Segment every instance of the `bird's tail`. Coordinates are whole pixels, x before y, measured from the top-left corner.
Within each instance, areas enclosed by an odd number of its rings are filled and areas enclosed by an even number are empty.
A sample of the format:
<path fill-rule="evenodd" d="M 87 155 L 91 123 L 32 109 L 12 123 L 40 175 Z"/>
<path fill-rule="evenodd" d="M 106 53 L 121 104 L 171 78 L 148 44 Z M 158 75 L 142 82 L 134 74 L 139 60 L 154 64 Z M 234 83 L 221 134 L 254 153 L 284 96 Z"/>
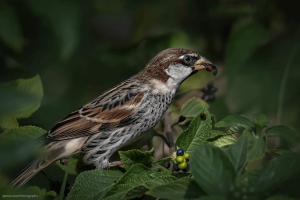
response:
<path fill-rule="evenodd" d="M 49 159 L 41 158 L 37 160 L 36 160 L 29 165 L 10 183 L 9 187 L 21 187 L 40 171 L 44 168 L 46 167 L 56 160 L 57 159 Z"/>

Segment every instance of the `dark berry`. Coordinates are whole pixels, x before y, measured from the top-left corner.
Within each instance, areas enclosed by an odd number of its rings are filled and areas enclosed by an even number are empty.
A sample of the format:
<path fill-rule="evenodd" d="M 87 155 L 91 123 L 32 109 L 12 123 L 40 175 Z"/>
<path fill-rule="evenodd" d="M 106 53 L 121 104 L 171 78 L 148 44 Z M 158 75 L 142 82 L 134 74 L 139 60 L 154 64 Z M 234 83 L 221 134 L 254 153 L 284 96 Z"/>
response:
<path fill-rule="evenodd" d="M 178 149 L 177 152 L 177 156 L 183 156 L 184 155 L 184 151 L 182 149 Z"/>
<path fill-rule="evenodd" d="M 206 114 L 202 113 L 201 112 L 200 116 L 202 120 L 205 120 L 206 118 Z"/>
<path fill-rule="evenodd" d="M 178 164 L 173 164 L 173 170 L 175 171 L 179 171 L 180 170 L 178 166 Z"/>
<path fill-rule="evenodd" d="M 216 66 L 214 66 L 214 68 L 213 75 L 216 76 L 218 72 L 218 70 Z"/>
<path fill-rule="evenodd" d="M 180 123 L 184 121 L 185 121 L 186 117 L 182 116 L 180 116 L 178 122 Z"/>
<path fill-rule="evenodd" d="M 187 167 L 182 171 L 187 172 L 189 171 L 189 164 L 187 164 Z"/>

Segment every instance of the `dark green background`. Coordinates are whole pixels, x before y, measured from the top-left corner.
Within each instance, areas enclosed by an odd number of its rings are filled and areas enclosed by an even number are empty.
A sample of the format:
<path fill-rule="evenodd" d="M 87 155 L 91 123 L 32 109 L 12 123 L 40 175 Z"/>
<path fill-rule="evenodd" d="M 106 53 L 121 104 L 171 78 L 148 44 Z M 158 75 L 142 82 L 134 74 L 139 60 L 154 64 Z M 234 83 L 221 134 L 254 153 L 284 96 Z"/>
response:
<path fill-rule="evenodd" d="M 211 111 L 219 120 L 229 114 L 244 114 L 248 116 L 263 111 L 269 118 L 271 126 L 280 123 L 300 129 L 300 89 L 299 85 L 300 65 L 299 5 L 298 1 L 239 0 L 181 1 L 177 0 L 153 1 L 114 0 L 110 1 L 87 1 L 31 0 L 1 0 L 0 5 L 0 79 L 1 83 L 20 78 L 29 78 L 37 74 L 41 76 L 44 88 L 44 97 L 40 109 L 29 118 L 19 120 L 20 125 L 37 124 L 47 130 L 71 112 L 99 95 L 103 91 L 140 71 L 154 55 L 164 49 L 172 47 L 181 47 L 193 49 L 213 62 L 219 67 L 219 75 L 215 77 L 203 71 L 189 79 L 179 90 L 186 90 L 203 87 L 210 79 L 219 89 L 215 102 L 210 104 Z M 282 114 L 280 122 L 277 120 L 278 102 L 280 95 L 284 97 Z M 284 93 L 280 93 L 284 71 L 290 66 Z"/>

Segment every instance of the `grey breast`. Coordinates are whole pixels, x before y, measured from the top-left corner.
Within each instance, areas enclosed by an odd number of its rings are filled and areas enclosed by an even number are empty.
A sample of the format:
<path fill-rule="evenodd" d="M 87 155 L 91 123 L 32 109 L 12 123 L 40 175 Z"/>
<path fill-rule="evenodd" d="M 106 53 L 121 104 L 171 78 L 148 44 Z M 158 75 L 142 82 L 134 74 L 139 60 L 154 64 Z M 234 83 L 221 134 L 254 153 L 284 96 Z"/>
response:
<path fill-rule="evenodd" d="M 175 91 L 164 94 L 154 94 L 148 93 L 142 101 L 141 105 L 145 105 L 141 110 L 137 112 L 132 116 L 132 122 L 126 126 L 110 130 L 104 131 L 97 137 L 94 137 L 93 140 L 89 142 L 84 150 L 87 163 L 93 163 L 96 167 L 100 167 L 102 168 L 107 167 L 109 157 L 121 147 L 130 141 L 146 132 L 152 128 L 157 124 L 164 114 L 170 105 L 173 98 L 175 94 Z"/>

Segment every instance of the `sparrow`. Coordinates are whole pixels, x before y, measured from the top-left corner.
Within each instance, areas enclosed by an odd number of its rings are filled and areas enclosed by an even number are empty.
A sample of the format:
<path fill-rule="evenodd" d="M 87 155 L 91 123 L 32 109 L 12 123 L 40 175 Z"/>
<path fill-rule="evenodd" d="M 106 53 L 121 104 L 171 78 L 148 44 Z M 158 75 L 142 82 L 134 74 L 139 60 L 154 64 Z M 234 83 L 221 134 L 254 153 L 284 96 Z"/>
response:
<path fill-rule="evenodd" d="M 83 155 L 83 161 L 87 164 L 92 164 L 97 168 L 108 168 L 111 155 L 124 145 L 137 138 L 152 128 L 159 122 L 170 105 L 175 94 L 182 82 L 192 75 L 204 68 L 211 72 L 213 66 L 211 62 L 204 57 L 191 50 L 179 48 L 169 48 L 161 52 L 154 57 L 142 71 L 103 93 L 98 97 L 88 103 L 70 114 L 56 125 L 48 132 L 44 148 L 47 153 L 31 163 L 18 177 L 11 182 L 10 187 L 19 187 L 23 185 L 41 170 L 53 162 L 79 154 Z"/>

